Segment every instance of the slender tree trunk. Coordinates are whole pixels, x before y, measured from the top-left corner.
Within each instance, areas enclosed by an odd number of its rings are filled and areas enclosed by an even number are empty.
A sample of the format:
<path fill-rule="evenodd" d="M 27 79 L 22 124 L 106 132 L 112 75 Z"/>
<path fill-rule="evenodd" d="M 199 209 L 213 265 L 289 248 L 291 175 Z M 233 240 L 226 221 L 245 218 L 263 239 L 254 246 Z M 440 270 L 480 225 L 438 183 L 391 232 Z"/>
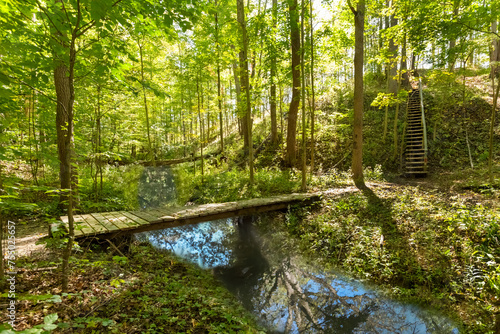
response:
<path fill-rule="evenodd" d="M 307 181 L 306 150 L 306 143 L 307 139 L 306 130 L 306 111 L 305 80 L 306 75 L 304 63 L 305 63 L 305 29 L 304 25 L 305 7 L 305 0 L 301 0 L 301 46 L 302 44 L 301 53 L 301 96 L 302 100 L 301 104 L 302 118 L 302 165 L 301 163 L 302 175 L 301 189 L 304 193 L 307 188 Z"/>
<path fill-rule="evenodd" d="M 401 84 L 404 89 L 410 89 L 410 80 L 408 71 L 407 58 L 407 43 L 406 32 L 403 37 L 403 40 L 401 52 L 401 69 L 400 67 L 402 82 Z"/>
<path fill-rule="evenodd" d="M 79 27 L 81 16 L 80 8 L 78 8 L 78 18 L 75 27 L 72 32 L 71 41 L 69 49 L 69 69 L 62 61 L 57 65 L 54 72 L 54 81 L 55 85 L 57 102 L 56 113 L 56 120 L 58 139 L 58 147 L 61 169 L 61 188 L 68 192 L 67 199 L 67 204 L 68 226 L 69 232 L 67 245 L 63 253 L 62 274 L 62 292 L 68 292 L 69 260 L 73 246 L 74 234 L 73 207 L 74 204 L 73 181 L 76 177 L 72 179 L 72 153 L 74 145 L 73 138 L 73 107 L 75 98 L 74 83 L 74 68 L 76 61 L 76 48 L 77 30 Z"/>
<path fill-rule="evenodd" d="M 363 84 L 363 57 L 364 47 L 363 43 L 364 35 L 364 24 L 365 0 L 359 0 L 356 9 L 351 5 L 351 1 L 348 0 L 349 5 L 354 15 L 355 27 L 355 43 L 354 66 L 355 75 L 354 80 L 354 123 L 353 146 L 352 171 L 353 175 L 353 180 L 356 186 L 360 189 L 366 188 L 364 181 L 362 163 L 363 128 L 363 103 L 364 99 Z"/>
<path fill-rule="evenodd" d="M 276 66 L 276 43 L 277 43 L 276 39 L 272 42 L 271 51 L 271 65 L 270 74 L 271 78 L 270 99 L 270 105 L 271 127 L 271 143 L 274 148 L 277 145 L 278 141 L 277 123 L 276 110 Z M 277 29 L 277 0 L 273 0 L 272 5 L 272 11 L 273 29 Z"/>
<path fill-rule="evenodd" d="M 491 71 L 490 72 L 490 78 L 494 78 L 500 67 L 500 38 L 495 35 L 497 33 L 498 29 L 498 24 L 497 20 L 493 20 L 491 24 L 491 31 L 493 36 L 492 40 L 490 56 Z"/>
<path fill-rule="evenodd" d="M 201 171 L 202 181 L 203 183 L 204 169 L 203 146 L 203 140 L 204 142 L 203 135 L 202 117 L 201 114 L 200 93 L 199 74 L 197 77 L 196 87 L 197 91 L 197 105 L 199 122 L 200 136 L 200 145 Z"/>
<path fill-rule="evenodd" d="M 155 159 L 155 153 L 154 155 L 152 144 L 150 130 L 149 117 L 147 100 L 147 96 L 145 86 L 144 68 L 143 57 L 143 46 L 138 39 L 137 41 L 139 49 L 140 54 L 141 74 L 142 87 L 145 112 L 146 122 L 147 135 L 148 143 L 148 155 L 151 154 L 151 160 L 154 161 Z"/>
<path fill-rule="evenodd" d="M 215 13 L 215 26 L 216 36 L 217 58 L 217 91 L 218 101 L 219 117 L 220 139 L 220 148 L 222 154 L 224 151 L 224 137 L 223 118 L 222 101 L 221 86 L 220 63 L 220 47 L 219 36 L 218 15 L 218 12 Z M 215 4 L 218 8 L 218 2 L 216 0 Z"/>
<path fill-rule="evenodd" d="M 496 112 L 499 93 L 500 87 L 500 76 L 497 75 L 497 82 L 496 91 L 494 91 L 492 111 L 490 127 L 489 140 L 489 147 L 488 166 L 490 183 L 494 183 L 493 170 L 493 146 L 494 130 L 496 119 Z M 494 86 L 495 79 L 493 77 L 492 82 L 492 86 L 494 90 L 495 84 Z"/>
<path fill-rule="evenodd" d="M 309 1 L 310 15 L 310 33 L 311 63 L 310 67 L 311 85 L 311 97 L 312 95 L 311 111 L 311 159 L 310 166 L 311 176 L 314 170 L 315 158 L 315 97 L 314 74 L 314 45 L 313 22 L 313 13 L 312 0 Z"/>
<path fill-rule="evenodd" d="M 383 134 L 383 138 L 382 142 L 383 140 L 384 144 L 387 136 L 388 126 L 388 105 L 386 105 L 385 108 L 384 125 Z"/>
<path fill-rule="evenodd" d="M 398 73 L 397 68 L 397 64 L 398 48 L 394 40 L 394 38 L 390 38 L 389 41 L 389 46 L 388 44 L 389 50 L 390 58 L 388 66 L 388 92 L 397 95 L 397 77 Z M 394 27 L 399 23 L 394 15 L 390 15 L 390 26 Z M 391 9 L 394 5 L 394 0 L 391 0 L 390 5 Z"/>
<path fill-rule="evenodd" d="M 288 116 L 287 139 L 287 144 L 285 160 L 286 166 L 291 167 L 296 164 L 296 131 L 297 125 L 298 109 L 300 102 L 300 30 L 298 25 L 299 17 L 297 7 L 297 0 L 286 0 L 288 1 L 290 16 L 290 32 L 291 50 L 292 54 L 291 58 L 292 72 L 292 99 L 290 104 Z"/>
<path fill-rule="evenodd" d="M 241 91 L 240 72 L 236 60 L 233 63 L 233 71 L 235 83 L 236 98 L 237 104 L 237 111 L 239 122 L 240 127 L 239 128 L 240 135 L 242 135 L 244 139 L 244 150 L 247 151 L 248 147 L 248 135 L 246 122 L 246 118 L 244 113 L 245 107 L 243 104 L 243 100 L 241 95 Z"/>
<path fill-rule="evenodd" d="M 452 72 L 454 71 L 456 62 L 456 58 L 457 58 L 455 49 L 456 45 L 456 38 L 451 38 L 449 42 L 449 50 L 448 69 L 451 73 Z M 460 0 L 454 0 L 453 3 L 453 16 L 454 20 L 458 17 L 459 13 Z"/>
<path fill-rule="evenodd" d="M 394 122 L 393 134 L 394 144 L 394 159 L 396 159 L 398 154 L 398 125 L 399 117 L 400 103 L 398 99 L 396 102 L 396 106 Z M 397 93 L 400 91 L 401 87 L 401 79 L 402 71 L 400 70 L 397 75 L 397 87 L 396 91 Z M 400 68 L 404 67 L 403 66 L 403 57 L 401 57 L 400 64 Z"/>
<path fill-rule="evenodd" d="M 237 0 L 237 14 L 238 22 L 240 26 L 242 43 L 242 49 L 239 53 L 240 67 L 241 85 L 244 92 L 245 92 L 244 97 L 246 109 L 245 117 L 248 137 L 248 153 L 249 171 L 250 185 L 253 185 L 254 181 L 253 153 L 252 132 L 251 98 L 250 95 L 250 87 L 248 69 L 248 40 L 246 28 L 246 23 L 243 0 Z"/>

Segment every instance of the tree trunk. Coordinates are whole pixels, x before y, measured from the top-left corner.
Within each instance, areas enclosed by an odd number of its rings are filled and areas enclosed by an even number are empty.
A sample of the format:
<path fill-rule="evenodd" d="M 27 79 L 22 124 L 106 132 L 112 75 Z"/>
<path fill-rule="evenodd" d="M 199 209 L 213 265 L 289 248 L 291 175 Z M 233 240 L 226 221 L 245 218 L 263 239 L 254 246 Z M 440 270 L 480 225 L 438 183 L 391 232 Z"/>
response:
<path fill-rule="evenodd" d="M 496 74 L 500 67 L 500 38 L 494 34 L 496 34 L 498 30 L 498 24 L 497 20 L 494 20 L 491 24 L 491 30 L 493 37 L 491 46 L 490 59 L 491 69 L 490 74 L 490 78 L 493 79 L 496 75 Z"/>
<path fill-rule="evenodd" d="M 245 106 L 244 108 L 241 96 L 241 86 L 239 69 L 236 60 L 233 63 L 233 71 L 235 83 L 236 98 L 237 106 L 237 111 L 239 122 L 239 131 L 240 135 L 244 137 L 244 148 L 247 152 L 248 144 L 248 135 L 245 115 L 244 114 Z"/>
<path fill-rule="evenodd" d="M 405 89 L 409 89 L 411 88 L 407 62 L 407 41 L 406 34 L 404 34 L 402 47 L 401 52 L 401 69 L 400 67 L 401 75 L 401 81 L 402 79 L 401 86 Z"/>
<path fill-rule="evenodd" d="M 500 87 L 500 76 L 497 75 L 497 84 L 496 91 L 494 91 L 493 100 L 492 113 L 491 118 L 489 138 L 489 147 L 488 166 L 490 183 L 494 183 L 493 170 L 493 146 L 494 130 L 496 118 L 497 101 L 498 99 Z M 494 88 L 494 84 L 495 80 L 493 77 L 492 82 L 493 90 Z"/>
<path fill-rule="evenodd" d="M 311 87 L 311 95 L 312 99 L 311 108 L 311 155 L 310 170 L 312 175 L 314 169 L 315 157 L 315 98 L 314 75 L 314 50 L 313 27 L 313 12 L 312 1 L 313 0 L 309 1 L 310 15 L 310 41 L 311 63 L 310 67 Z"/>
<path fill-rule="evenodd" d="M 145 86 L 144 70 L 143 57 L 143 46 L 140 42 L 139 40 L 137 41 L 138 45 L 140 54 L 141 74 L 141 79 L 143 94 L 143 98 L 145 111 L 146 123 L 147 134 L 148 144 L 148 155 L 151 155 L 151 160 L 154 161 L 155 159 L 155 155 L 153 151 L 151 138 L 150 131 L 149 117 L 147 99 L 146 91 Z"/>
<path fill-rule="evenodd" d="M 270 105 L 271 127 L 271 144 L 274 148 L 277 145 L 278 141 L 277 125 L 276 106 L 276 56 L 276 43 L 277 43 L 276 39 L 272 42 L 271 49 L 271 61 L 270 78 L 271 82 L 270 95 Z M 273 0 L 272 5 L 272 14 L 273 26 L 275 30 L 277 26 L 277 0 Z"/>
<path fill-rule="evenodd" d="M 202 121 L 201 110 L 200 93 L 199 80 L 199 76 L 198 74 L 196 83 L 197 95 L 197 106 L 199 123 L 200 135 L 200 148 L 201 168 L 201 173 L 202 181 L 203 183 L 204 169 L 203 146 L 204 142 L 203 130 Z"/>
<path fill-rule="evenodd" d="M 76 62 L 76 44 L 78 24 L 72 32 L 71 43 L 69 49 L 69 69 L 63 62 L 59 62 L 54 71 L 54 81 L 56 92 L 57 103 L 56 110 L 56 121 L 58 148 L 58 153 L 60 161 L 60 166 L 61 188 L 67 191 L 67 204 L 68 226 L 69 232 L 67 244 L 63 253 L 62 274 L 62 291 L 67 293 L 68 287 L 69 265 L 69 259 L 72 249 L 74 237 L 73 206 L 73 201 L 74 195 L 71 188 L 78 189 L 73 184 L 76 177 L 72 178 L 72 153 L 74 145 L 73 136 L 73 107 L 75 98 L 74 83 L 74 66 Z M 80 20 L 80 14 L 78 20 Z"/>
<path fill-rule="evenodd" d="M 363 102 L 364 98 L 363 85 L 363 55 L 364 47 L 363 43 L 364 33 L 364 22 L 365 0 L 358 0 L 356 11 L 352 6 L 350 0 L 349 0 L 349 4 L 354 15 L 355 27 L 355 43 L 354 66 L 355 75 L 354 80 L 354 125 L 353 142 L 352 175 L 355 185 L 360 189 L 365 188 L 362 165 L 363 126 Z"/>
<path fill-rule="evenodd" d="M 56 111 L 56 125 L 57 139 L 58 155 L 60 163 L 60 169 L 59 173 L 61 190 L 62 188 L 67 190 L 71 188 L 71 173 L 70 156 L 73 139 L 72 104 L 70 92 L 70 86 L 67 66 L 61 62 L 54 71 L 54 80 L 57 100 Z M 67 195 L 65 194 L 61 196 L 61 202 L 67 202 Z"/>
<path fill-rule="evenodd" d="M 300 99 L 300 32 L 298 24 L 299 18 L 297 10 L 297 0 L 286 0 L 288 1 L 290 16 L 290 32 L 291 50 L 292 54 L 291 58 L 292 74 L 292 98 L 289 109 L 288 117 L 287 142 L 285 161 L 286 166 L 291 167 L 296 164 L 296 133 L 298 110 Z"/>
<path fill-rule="evenodd" d="M 305 7 L 305 0 L 301 0 L 301 45 L 303 46 L 301 49 L 301 81 L 302 113 L 302 165 L 301 163 L 302 175 L 301 190 L 305 193 L 307 186 L 307 177 L 306 170 L 307 172 L 306 159 L 306 142 L 307 138 L 306 131 L 306 111 L 305 104 L 306 106 L 305 85 L 305 78 L 306 76 L 304 62 L 305 64 L 305 29 L 304 25 Z"/>
<path fill-rule="evenodd" d="M 217 91 L 218 101 L 219 117 L 220 139 L 220 148 L 222 154 L 224 151 L 224 137 L 223 118 L 221 88 L 220 64 L 220 52 L 219 35 L 218 18 L 218 14 L 216 11 L 215 16 L 215 26 L 216 36 L 217 58 Z M 217 0 L 216 0 L 215 5 L 218 6 Z"/>
<path fill-rule="evenodd" d="M 388 92 L 397 95 L 397 78 L 398 74 L 397 69 L 397 64 L 398 48 L 395 43 L 394 38 L 390 38 L 389 41 L 389 47 L 388 45 L 389 50 L 390 58 L 388 66 L 388 76 L 387 80 L 388 84 Z M 395 27 L 398 23 L 398 22 L 394 15 L 390 15 L 390 26 Z M 391 1 L 390 6 L 393 7 L 394 5 L 394 1 Z"/>
<path fill-rule="evenodd" d="M 243 0 L 237 0 L 237 16 L 241 31 L 242 49 L 239 53 L 240 67 L 241 85 L 244 92 L 243 98 L 246 109 L 244 118 L 246 122 L 246 130 L 248 138 L 248 153 L 249 171 L 250 185 L 253 185 L 254 180 L 253 161 L 252 127 L 251 103 L 250 92 L 250 88 L 248 68 L 248 41 L 246 29 L 246 24 Z"/>
<path fill-rule="evenodd" d="M 451 38 L 449 42 L 449 49 L 448 70 L 451 72 L 455 71 L 454 70 L 457 56 L 456 55 L 456 51 L 454 50 L 456 46 L 456 38 Z M 460 0 L 454 0 L 453 3 L 453 19 L 455 20 L 458 16 L 459 12 Z"/>

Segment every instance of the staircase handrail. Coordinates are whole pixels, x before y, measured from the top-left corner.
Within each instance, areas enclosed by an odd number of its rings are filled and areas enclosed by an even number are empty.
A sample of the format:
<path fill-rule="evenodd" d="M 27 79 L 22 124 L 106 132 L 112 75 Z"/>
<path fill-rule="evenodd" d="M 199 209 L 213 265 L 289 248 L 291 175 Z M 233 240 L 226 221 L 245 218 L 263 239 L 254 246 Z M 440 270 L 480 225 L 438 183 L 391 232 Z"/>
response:
<path fill-rule="evenodd" d="M 427 134 L 425 117 L 423 99 L 422 86 L 422 82 L 420 78 L 419 79 L 419 86 L 420 104 L 422 120 L 423 129 L 424 145 L 424 166 L 428 165 L 427 164 L 427 156 L 428 152 L 427 143 Z"/>

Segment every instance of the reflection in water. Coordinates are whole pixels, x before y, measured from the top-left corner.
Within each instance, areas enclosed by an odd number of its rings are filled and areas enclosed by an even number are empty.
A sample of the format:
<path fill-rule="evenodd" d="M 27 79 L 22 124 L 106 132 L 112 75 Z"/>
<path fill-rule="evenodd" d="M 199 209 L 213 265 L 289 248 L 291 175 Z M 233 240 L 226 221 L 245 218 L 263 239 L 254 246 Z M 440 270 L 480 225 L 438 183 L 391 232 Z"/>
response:
<path fill-rule="evenodd" d="M 156 247 L 171 250 L 178 255 L 195 263 L 204 268 L 211 268 L 216 276 L 236 295 L 246 308 L 257 314 L 264 325 L 274 332 L 293 333 L 459 333 L 452 322 L 441 316 L 408 304 L 403 304 L 384 298 L 359 282 L 345 277 L 330 270 L 323 270 L 321 265 L 303 257 L 297 255 L 297 249 L 291 247 L 285 233 L 258 233 L 264 228 L 253 225 L 251 217 L 243 217 L 143 233 L 138 238 L 148 240 Z"/>
<path fill-rule="evenodd" d="M 177 196 L 173 172 L 168 166 L 161 166 L 159 167 L 145 167 L 139 180 L 138 187 L 138 197 L 139 207 L 142 209 L 159 207 L 161 205 L 175 202 Z"/>

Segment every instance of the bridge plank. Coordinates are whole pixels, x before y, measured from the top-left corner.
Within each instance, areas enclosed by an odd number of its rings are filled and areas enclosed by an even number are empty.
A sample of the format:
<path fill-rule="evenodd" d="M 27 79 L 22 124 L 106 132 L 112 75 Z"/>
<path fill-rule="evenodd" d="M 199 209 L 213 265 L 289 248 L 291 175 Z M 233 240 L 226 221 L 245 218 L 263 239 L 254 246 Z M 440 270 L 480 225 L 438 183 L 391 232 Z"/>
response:
<path fill-rule="evenodd" d="M 107 219 L 100 213 L 92 213 L 91 215 L 103 226 L 111 232 L 112 231 L 119 231 L 120 229 L 115 225 Z"/>
<path fill-rule="evenodd" d="M 130 228 L 131 227 L 124 223 L 114 215 L 114 212 L 104 212 L 100 214 L 107 220 L 107 221 L 115 226 L 120 230 L 126 230 Z"/>
<path fill-rule="evenodd" d="M 115 218 L 123 224 L 127 226 L 126 230 L 127 229 L 133 229 L 139 227 L 137 226 L 141 226 L 141 224 L 137 223 L 124 215 L 125 214 L 122 214 L 126 211 L 115 212 L 110 212 L 109 214 L 113 215 Z"/>
<path fill-rule="evenodd" d="M 145 225 L 149 225 L 150 223 L 150 222 L 141 218 L 130 212 L 124 211 L 123 210 L 123 215 L 127 217 L 136 223 L 141 226 Z"/>
<path fill-rule="evenodd" d="M 149 214 L 145 211 L 132 211 L 131 213 L 136 216 L 147 221 L 148 221 L 149 224 L 156 222 L 158 219 L 159 218 Z"/>
<path fill-rule="evenodd" d="M 96 235 L 95 231 L 92 227 L 92 226 L 88 224 L 82 215 L 76 215 L 78 216 L 74 216 L 75 230 L 75 237 L 81 235 Z"/>
<path fill-rule="evenodd" d="M 87 215 L 83 215 L 84 218 L 87 222 L 96 232 L 96 234 L 102 234 L 109 233 L 109 230 L 104 226 L 90 214 L 85 214 Z"/>
<path fill-rule="evenodd" d="M 95 233 L 94 229 L 88 224 L 87 223 L 81 215 L 74 215 L 73 219 L 74 223 L 74 237 L 78 237 L 86 235 L 94 235 Z M 69 230 L 69 223 L 68 216 L 61 217 L 61 219 L 64 224 L 64 226 L 66 231 L 68 232 Z"/>
<path fill-rule="evenodd" d="M 100 213 L 108 223 L 110 223 L 117 227 L 120 230 L 124 230 L 128 229 L 129 226 L 123 223 L 118 219 L 114 216 L 113 212 L 103 212 L 101 213 Z"/>
<path fill-rule="evenodd" d="M 162 213 L 161 217 L 163 221 L 174 221 L 176 218 L 178 212 L 184 209 L 182 208 L 184 207 L 166 207 L 158 210 Z"/>
<path fill-rule="evenodd" d="M 161 221 L 170 220 L 174 220 L 174 217 L 170 215 L 166 212 L 163 210 L 154 209 L 152 210 L 148 210 L 148 213 L 156 216 L 157 218 L 163 220 Z"/>

